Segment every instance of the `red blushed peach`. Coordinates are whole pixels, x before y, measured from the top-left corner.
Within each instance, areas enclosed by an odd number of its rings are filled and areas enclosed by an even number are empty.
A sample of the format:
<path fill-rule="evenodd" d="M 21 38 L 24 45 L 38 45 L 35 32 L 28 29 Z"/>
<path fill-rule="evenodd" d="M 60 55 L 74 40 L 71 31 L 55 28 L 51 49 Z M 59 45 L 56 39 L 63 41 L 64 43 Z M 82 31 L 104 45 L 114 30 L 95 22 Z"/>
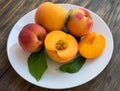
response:
<path fill-rule="evenodd" d="M 31 52 L 35 52 L 39 51 L 42 47 L 44 43 L 43 44 L 46 35 L 47 33 L 45 29 L 41 26 L 40 25 L 31 23 L 32 24 L 28 24 L 23 27 L 19 34 L 18 38 L 20 46 L 25 50 Z"/>
<path fill-rule="evenodd" d="M 77 37 L 80 37 L 87 34 L 92 30 L 93 22 L 92 18 L 88 10 L 87 10 L 83 8 L 81 8 L 73 10 L 73 13 L 71 14 L 67 23 L 67 28 L 69 32 L 73 35 Z"/>

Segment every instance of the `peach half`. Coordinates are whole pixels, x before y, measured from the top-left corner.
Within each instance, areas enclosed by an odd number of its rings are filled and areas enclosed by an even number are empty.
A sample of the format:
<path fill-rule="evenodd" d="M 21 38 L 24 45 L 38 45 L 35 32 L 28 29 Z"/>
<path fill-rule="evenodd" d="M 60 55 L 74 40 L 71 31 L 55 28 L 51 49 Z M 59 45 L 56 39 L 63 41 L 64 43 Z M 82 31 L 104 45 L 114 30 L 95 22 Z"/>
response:
<path fill-rule="evenodd" d="M 60 63 L 64 63 L 69 61 L 75 57 L 78 51 L 78 44 L 76 40 L 73 36 L 62 31 L 56 30 L 53 31 L 47 34 L 46 38 L 45 39 L 45 43 L 44 41 L 45 45 L 45 48 L 48 55 L 51 59 L 55 61 Z"/>
<path fill-rule="evenodd" d="M 99 34 L 95 32 L 93 32 L 89 34 L 82 39 L 79 43 L 79 51 L 81 55 L 87 58 L 95 58 L 99 56 L 103 51 L 105 47 L 106 41 L 103 35 Z"/>

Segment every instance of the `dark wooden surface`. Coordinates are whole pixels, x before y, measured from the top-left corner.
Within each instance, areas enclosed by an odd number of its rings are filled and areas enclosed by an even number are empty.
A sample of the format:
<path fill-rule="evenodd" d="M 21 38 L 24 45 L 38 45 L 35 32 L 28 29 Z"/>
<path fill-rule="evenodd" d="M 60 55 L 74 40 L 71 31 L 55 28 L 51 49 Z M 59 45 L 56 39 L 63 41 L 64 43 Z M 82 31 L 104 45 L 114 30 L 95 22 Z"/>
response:
<path fill-rule="evenodd" d="M 0 91 L 120 91 L 120 0 L 0 0 Z M 84 84 L 83 85 L 68 89 L 60 90 L 55 90 L 43 88 L 33 85 L 30 83 L 26 81 L 17 74 L 11 66 L 8 59 L 7 54 L 6 48 L 7 44 L 7 39 L 10 32 L 15 23 L 24 15 L 30 11 L 36 8 L 43 2 L 44 2 L 47 1 L 58 3 L 68 3 L 82 6 L 87 8 L 98 14 L 107 24 L 109 27 L 113 35 L 114 41 L 114 50 L 113 55 L 108 65 L 102 73 L 92 80 Z"/>

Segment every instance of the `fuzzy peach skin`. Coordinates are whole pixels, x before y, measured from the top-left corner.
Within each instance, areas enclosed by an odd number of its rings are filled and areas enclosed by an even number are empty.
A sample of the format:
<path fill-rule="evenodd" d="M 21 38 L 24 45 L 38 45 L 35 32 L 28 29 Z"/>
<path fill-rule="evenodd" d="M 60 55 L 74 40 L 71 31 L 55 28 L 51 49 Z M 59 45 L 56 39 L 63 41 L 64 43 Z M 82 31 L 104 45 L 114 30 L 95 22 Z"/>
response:
<path fill-rule="evenodd" d="M 47 33 L 46 29 L 39 25 L 37 24 L 31 23 L 26 25 L 25 25 L 20 32 L 18 38 L 20 46 L 25 50 L 31 52 L 36 52 L 40 50 L 43 46 L 45 37 Z"/>
<path fill-rule="evenodd" d="M 45 27 L 49 32 L 55 30 L 61 30 L 64 26 L 66 18 L 66 10 L 62 7 L 59 5 L 49 2 L 44 2 L 46 3 L 42 3 L 38 8 L 35 14 L 35 21 L 36 23 L 41 25 Z"/>
<path fill-rule="evenodd" d="M 93 21 L 91 16 L 88 10 L 83 8 L 80 8 L 73 10 L 73 12 L 70 17 L 66 26 L 67 26 L 68 31 L 73 35 L 77 37 L 80 37 L 85 35 L 89 33 L 90 33 L 90 32 L 92 29 L 93 25 Z"/>
<path fill-rule="evenodd" d="M 51 32 L 46 36 L 45 40 L 44 44 L 45 42 L 45 48 L 49 57 L 53 60 L 60 63 L 64 63 L 69 61 L 76 56 L 76 55 L 78 51 L 78 44 L 76 40 L 72 35 L 62 32 L 64 31 L 57 30 L 55 30 Z"/>

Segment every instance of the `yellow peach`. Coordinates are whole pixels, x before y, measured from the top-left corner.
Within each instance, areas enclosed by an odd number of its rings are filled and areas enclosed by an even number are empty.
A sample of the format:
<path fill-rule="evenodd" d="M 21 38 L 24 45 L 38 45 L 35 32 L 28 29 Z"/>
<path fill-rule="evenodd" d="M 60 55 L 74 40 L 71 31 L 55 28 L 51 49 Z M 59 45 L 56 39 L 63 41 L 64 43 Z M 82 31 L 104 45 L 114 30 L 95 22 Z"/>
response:
<path fill-rule="evenodd" d="M 41 25 L 46 28 L 49 32 L 55 30 L 61 30 L 64 26 L 66 18 L 66 10 L 62 7 L 59 5 L 49 2 L 44 2 L 46 3 L 42 3 L 38 8 L 35 14 L 35 21 L 36 23 Z"/>
<path fill-rule="evenodd" d="M 93 32 L 89 34 L 82 39 L 79 43 L 79 51 L 81 55 L 87 58 L 95 58 L 99 56 L 103 51 L 105 47 L 106 41 L 103 35 L 99 34 L 95 32 Z"/>
<path fill-rule="evenodd" d="M 45 48 L 49 57 L 53 60 L 60 63 L 64 63 L 69 61 L 76 56 L 76 55 L 78 51 L 78 44 L 76 40 L 73 36 L 62 31 L 56 30 L 53 31 L 47 34 L 46 38 L 45 39 L 45 43 L 44 41 L 45 45 Z"/>

